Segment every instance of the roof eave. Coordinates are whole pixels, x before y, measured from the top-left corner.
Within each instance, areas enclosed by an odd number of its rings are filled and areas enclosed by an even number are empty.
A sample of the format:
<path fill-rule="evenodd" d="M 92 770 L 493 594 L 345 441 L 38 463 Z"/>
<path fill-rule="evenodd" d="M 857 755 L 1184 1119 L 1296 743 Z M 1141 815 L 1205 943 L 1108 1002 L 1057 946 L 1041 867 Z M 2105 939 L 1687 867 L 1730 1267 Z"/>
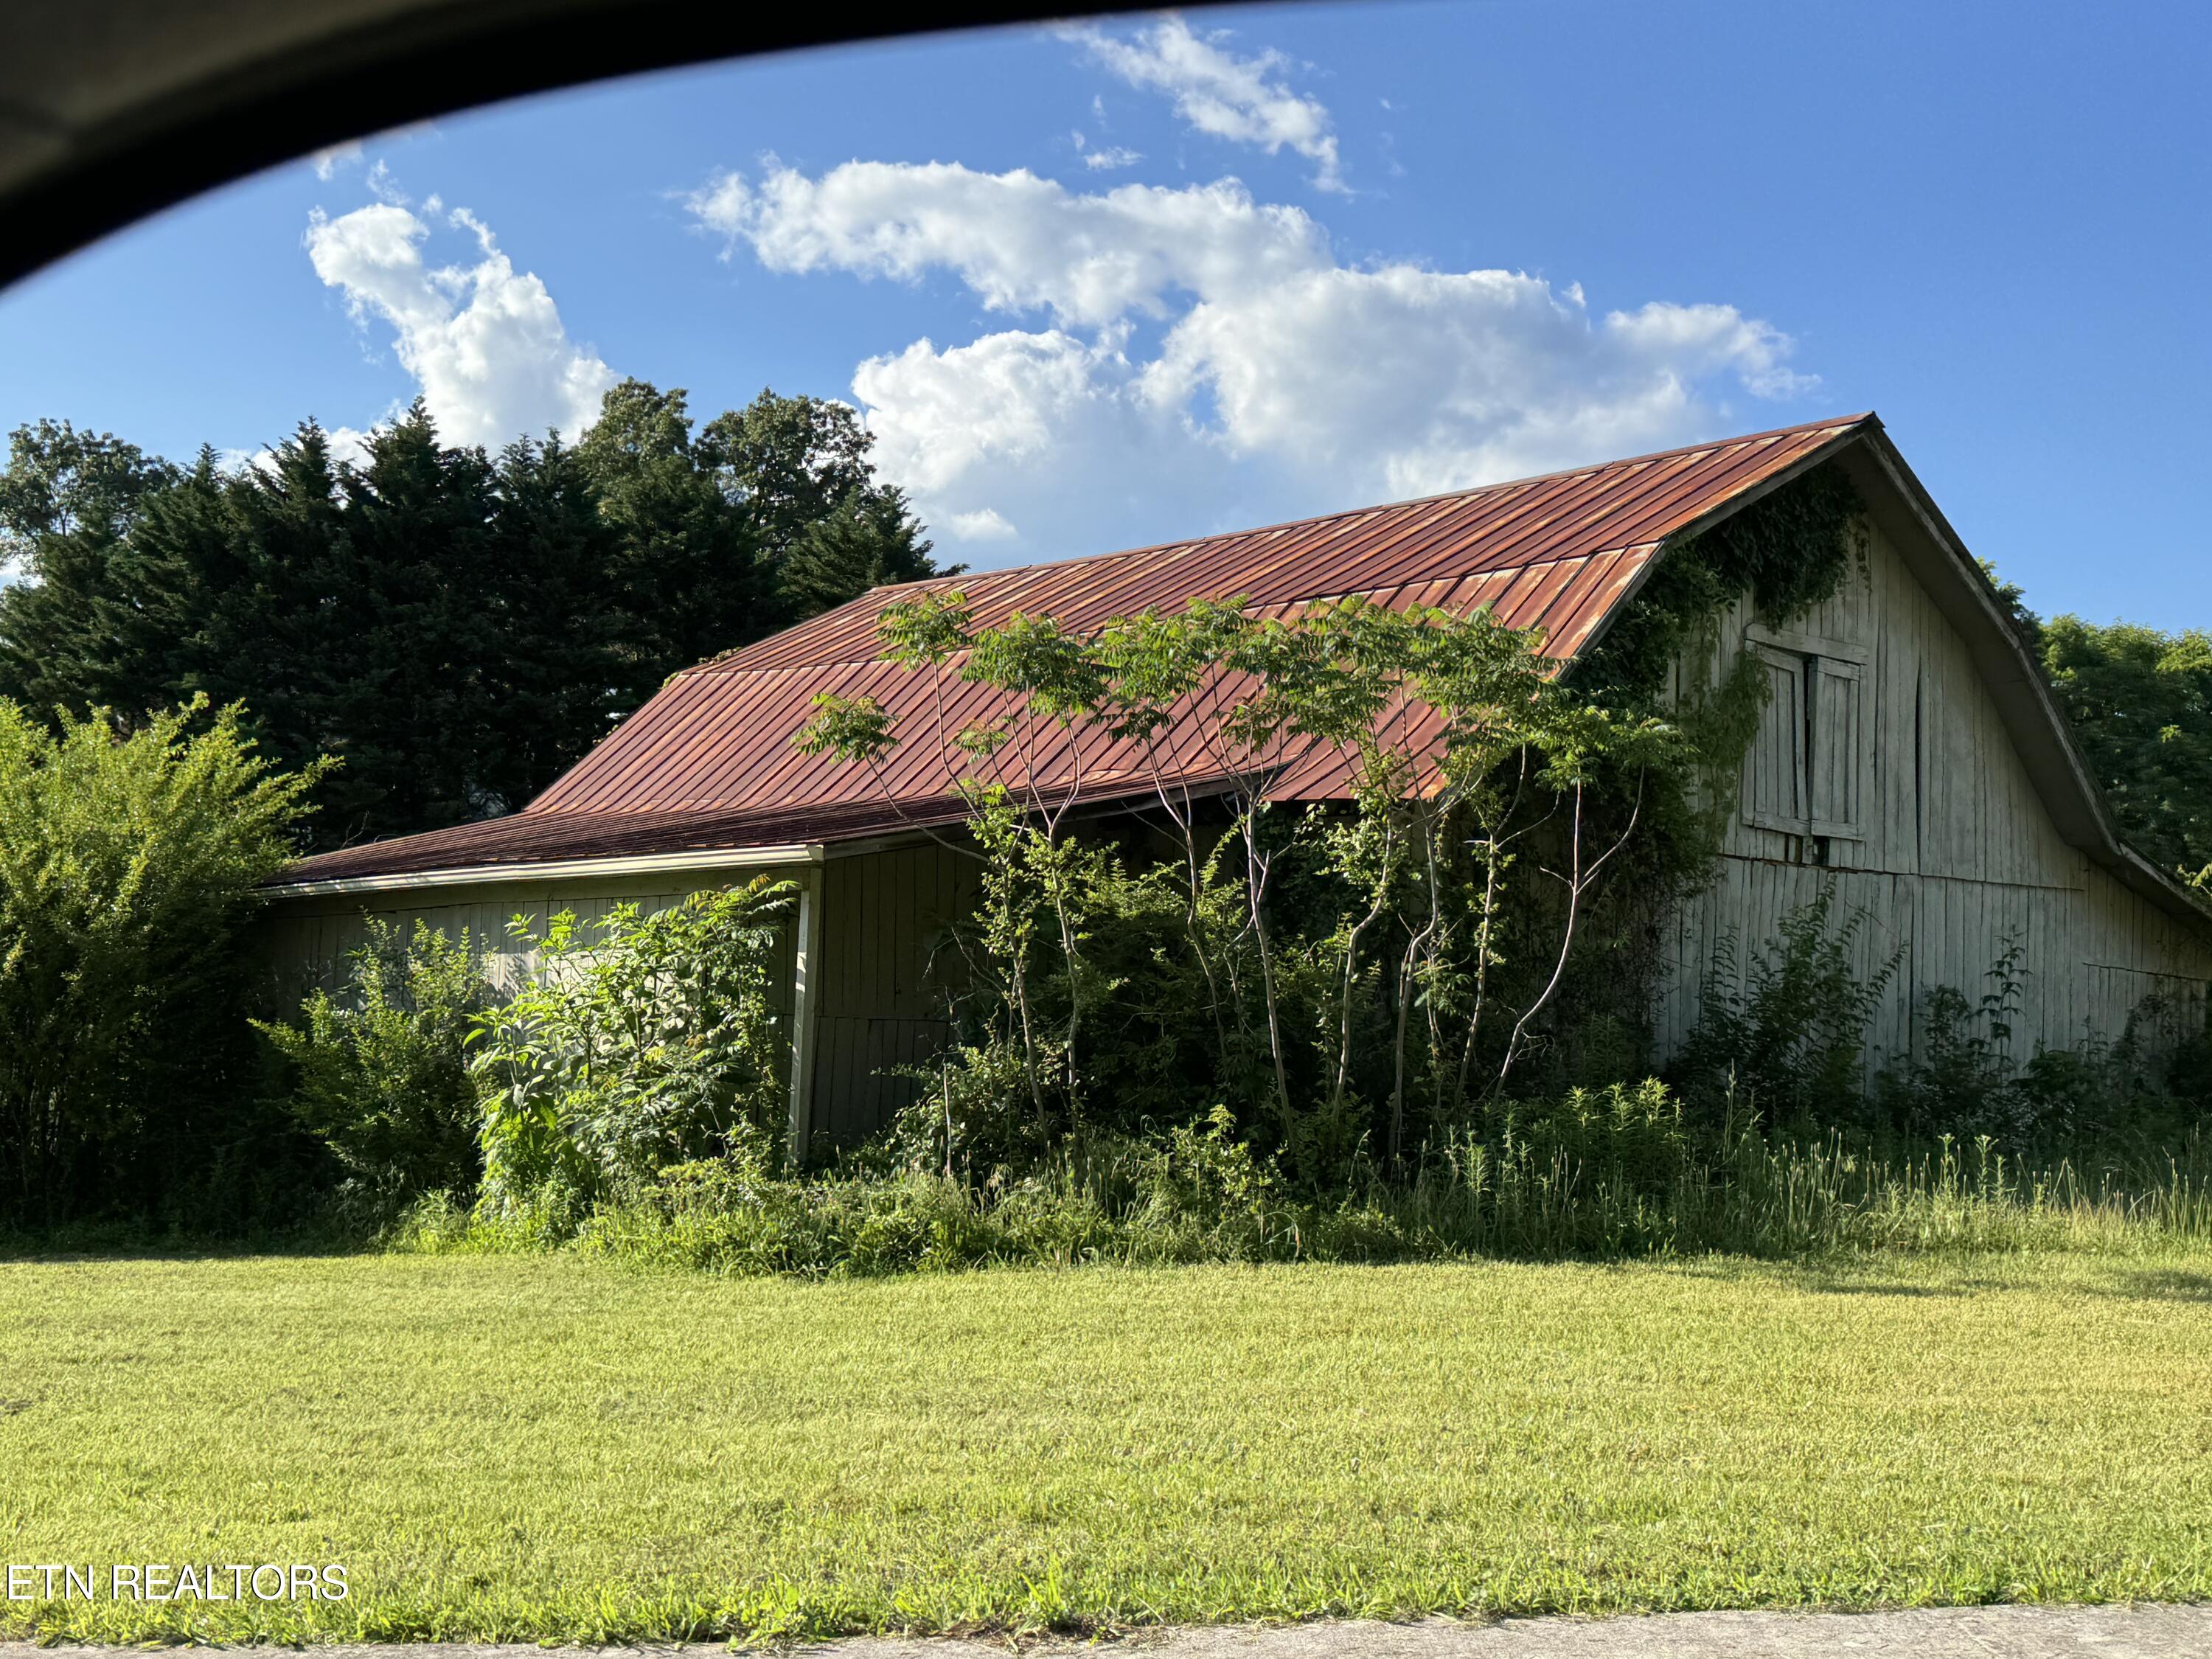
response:
<path fill-rule="evenodd" d="M 1940 584 L 1924 581 L 1931 598 L 1964 640 L 2035 788 L 2063 840 L 2130 888 L 2198 929 L 2212 932 L 2212 907 L 2172 873 L 2161 869 L 2125 842 L 2043 670 L 1979 566 L 1893 442 L 1878 427 L 1863 434 L 1864 471 L 1882 483 L 1942 560 Z"/>
<path fill-rule="evenodd" d="M 531 862 L 518 861 L 271 884 L 259 890 L 273 898 L 349 896 L 501 884 L 527 884 L 641 875 L 678 874 L 820 864 L 825 858 L 824 843 L 809 842 L 758 847 L 689 850 L 677 853 L 583 858 Z"/>

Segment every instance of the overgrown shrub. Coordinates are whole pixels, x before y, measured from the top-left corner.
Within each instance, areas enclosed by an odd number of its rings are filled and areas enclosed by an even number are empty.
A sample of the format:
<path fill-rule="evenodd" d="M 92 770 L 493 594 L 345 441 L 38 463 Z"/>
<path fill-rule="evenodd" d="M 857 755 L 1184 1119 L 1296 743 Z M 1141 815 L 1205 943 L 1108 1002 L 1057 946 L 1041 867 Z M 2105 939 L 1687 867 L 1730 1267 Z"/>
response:
<path fill-rule="evenodd" d="M 1741 1099 L 1774 1123 L 1863 1124 L 1868 1082 L 1864 1054 L 1868 1030 L 1904 955 L 1901 947 L 1869 973 L 1857 963 L 1868 918 L 1861 911 L 1836 918 L 1836 888 L 1831 881 L 1810 903 L 1783 917 L 1778 935 L 1740 963 L 1738 938 L 1732 931 L 1718 939 L 1701 988 L 1699 1020 L 1683 1045 L 1675 1070 L 1700 1100 Z"/>
<path fill-rule="evenodd" d="M 770 1167 L 779 1159 L 786 1085 L 784 1051 L 771 999 L 780 942 L 779 919 L 797 890 L 763 876 L 743 886 L 700 893 L 651 915 L 623 904 L 588 930 L 568 910 L 553 915 L 540 935 L 518 918 L 511 931 L 538 954 L 537 971 L 512 1000 L 480 1016 L 473 1069 L 484 1103 L 483 1204 L 496 1213 L 542 1212 L 550 1226 L 582 1219 L 598 1202 L 644 1192 L 666 1167 L 716 1158 L 742 1168 Z"/>
<path fill-rule="evenodd" d="M 1975 1002 L 1958 988 L 1939 984 L 1923 994 L 1917 1013 L 1915 1053 L 1904 1058 L 1879 1079 L 1879 1101 L 1893 1127 L 1910 1135 L 1998 1136 L 2014 1141 L 2041 1127 L 2036 1100 L 2021 1086 L 2021 1065 L 2010 1049 L 2024 983 L 2018 966 L 2023 951 L 2016 940 L 2008 939 L 1985 978 L 1985 988 Z"/>
<path fill-rule="evenodd" d="M 1916 1049 L 1882 1074 L 1877 1097 L 1887 1129 L 1905 1136 L 1996 1137 L 2014 1146 L 2060 1152 L 2099 1141 L 2143 1145 L 2182 1140 L 2201 1126 L 2212 1105 L 2210 1054 L 2202 1007 L 2154 994 L 2135 1008 L 2118 1037 L 2091 1031 L 2069 1048 L 2042 1045 L 2023 1057 L 2014 1052 L 2014 1025 L 2024 988 L 2018 942 L 2009 940 L 1984 978 L 1985 988 L 1974 1003 L 1956 988 L 1936 986 L 1921 1000 Z"/>
<path fill-rule="evenodd" d="M 1208 1254 L 1229 1259 L 1265 1259 L 1276 1253 L 1277 1243 L 1287 1231 L 1284 1184 L 1273 1164 L 1261 1161 L 1236 1133 L 1234 1115 L 1226 1106 L 1216 1106 L 1202 1125 L 1178 1124 L 1140 1148 L 1133 1186 L 1141 1201 L 1132 1215 L 1132 1224 L 1140 1230 L 1181 1231 L 1208 1240 Z"/>
<path fill-rule="evenodd" d="M 252 972 L 244 931 L 258 908 L 258 884 L 282 868 L 313 775 L 276 773 L 242 735 L 238 710 L 208 711 L 204 700 L 120 730 L 102 713 L 82 720 L 60 713 L 52 731 L 0 699 L 0 1217 L 50 1224 L 94 1209 L 146 1213 L 191 1200 L 202 1224 L 218 1224 L 229 1209 L 276 1210 L 276 1194 L 258 1188 L 261 1176 L 280 1180 L 304 1151 L 281 1121 L 253 1110 L 252 1044 L 245 1014 Z"/>
<path fill-rule="evenodd" d="M 982 1042 L 950 1045 L 933 1062 L 906 1068 L 925 1087 L 922 1093 L 895 1117 L 878 1142 L 892 1169 L 922 1170 L 964 1180 L 988 1180 L 994 1172 L 1033 1167 L 1048 1154 L 1053 1141 L 1036 1118 L 1023 1054 L 1012 1043 L 987 1036 Z"/>
<path fill-rule="evenodd" d="M 410 935 L 373 920 L 368 943 L 350 954 L 349 981 L 336 998 L 319 988 L 302 1005 L 299 1024 L 256 1022 L 288 1066 L 283 1103 L 332 1153 L 344 1170 L 354 1197 L 374 1212 L 437 1191 L 472 1198 L 479 1176 L 481 1115 L 466 1048 L 469 1035 L 491 998 L 466 933 L 451 940 L 418 919 Z"/>
<path fill-rule="evenodd" d="M 2171 1154 L 2023 1164 L 1988 1140 L 1938 1142 L 1918 1154 L 1873 1155 L 1834 1136 L 1803 1139 L 1768 1134 L 1745 1120 L 1699 1131 L 1662 1084 L 1649 1081 L 1499 1106 L 1483 1121 L 1425 1148 L 1408 1176 L 1391 1180 L 1380 1170 L 1334 1194 L 1301 1194 L 1231 1133 L 1223 1116 L 1152 1137 L 1097 1136 L 1066 1142 L 1028 1176 L 987 1186 L 921 1170 L 779 1177 L 720 1160 L 667 1168 L 653 1184 L 599 1206 L 570 1231 L 547 1227 L 543 1212 L 466 1212 L 441 1198 L 424 1204 L 396 1242 L 433 1252 L 526 1250 L 565 1243 L 632 1266 L 729 1273 L 839 1277 L 1008 1266 L 1303 1261 L 1376 1262 L 1497 1257 L 1601 1259 L 1720 1251 L 1779 1257 L 1875 1252 L 2038 1249 L 2160 1249 L 2212 1245 L 2212 1141 L 2196 1134 Z"/>
<path fill-rule="evenodd" d="M 899 722 L 873 698 L 819 695 L 795 745 L 884 770 L 902 744 L 922 744 L 966 805 L 965 838 L 951 844 L 979 861 L 975 912 L 956 927 L 967 970 L 954 1001 L 958 1049 L 930 1076 L 934 1106 L 911 1115 L 899 1139 L 940 1173 L 999 1159 L 1014 1175 L 1069 1136 L 1194 1121 L 1225 1105 L 1243 1140 L 1318 1191 L 1373 1154 L 1393 1165 L 1468 1104 L 1534 1075 L 1557 1040 L 1559 997 L 1609 867 L 1637 834 L 1647 782 L 1688 766 L 1674 727 L 1651 714 L 1624 714 L 1561 688 L 1535 635 L 1474 616 L 1346 599 L 1288 619 L 1253 618 L 1235 601 L 1194 600 L 1182 612 L 1125 617 L 1091 637 L 1023 613 L 978 629 L 957 590 L 889 605 L 878 625 L 885 655 L 933 680 L 941 708 L 954 678 L 988 687 L 983 717 L 955 732 L 945 720 Z M 1085 753 L 1114 742 L 1141 772 L 1157 835 L 1099 833 L 1071 816 L 1085 791 Z M 1284 768 L 1331 757 L 1352 780 L 1350 805 L 1334 813 L 1282 807 L 1271 796 Z M 1196 803 L 1158 743 L 1170 727 L 1223 786 Z"/>

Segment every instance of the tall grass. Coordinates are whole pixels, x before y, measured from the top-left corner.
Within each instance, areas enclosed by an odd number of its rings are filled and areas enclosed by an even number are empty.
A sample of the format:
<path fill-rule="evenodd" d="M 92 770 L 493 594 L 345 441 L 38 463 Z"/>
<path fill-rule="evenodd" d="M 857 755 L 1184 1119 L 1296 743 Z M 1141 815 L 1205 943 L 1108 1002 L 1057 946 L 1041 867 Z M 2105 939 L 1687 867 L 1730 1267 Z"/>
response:
<path fill-rule="evenodd" d="M 1732 1136 L 1710 1157 L 1685 1158 L 1662 1185 L 1641 1187 L 1618 1168 L 1581 1162 L 1565 1151 L 1460 1143 L 1401 1194 L 1379 1189 L 1370 1206 L 1445 1252 L 1528 1257 L 1724 1252 L 1769 1257 L 1799 1255 L 2212 1244 L 2212 1160 L 2200 1135 L 2162 1162 L 2087 1172 L 2068 1158 L 2039 1164 L 2009 1156 L 1987 1137 L 1964 1146 L 1948 1139 L 1916 1154 L 1887 1156 L 1852 1147 L 1837 1134 L 1816 1140 L 1775 1139 L 1747 1132 Z"/>
<path fill-rule="evenodd" d="M 1498 1257 L 1611 1259 L 1721 1253 L 1768 1258 L 1923 1252 L 2212 1249 L 2212 1148 L 2200 1130 L 2176 1150 L 2106 1159 L 2092 1169 L 2068 1157 L 2023 1161 L 1987 1139 L 1887 1153 L 1852 1146 L 1840 1136 L 1792 1139 L 1744 1124 L 1692 1135 L 1673 1098 L 1652 1085 L 1577 1092 L 1540 1109 L 1512 1108 L 1430 1146 L 1407 1170 L 1368 1170 L 1348 1194 L 1328 1198 L 1294 1190 L 1219 1127 L 1176 1129 L 1162 1141 L 1100 1138 L 1065 1145 L 1028 1179 L 982 1187 L 929 1173 L 854 1170 L 802 1181 L 751 1180 L 707 1165 L 684 1166 L 656 1186 L 567 1223 L 531 1214 L 495 1221 L 438 1201 L 419 1207 L 392 1241 L 400 1249 L 441 1253 L 567 1248 L 643 1265 L 744 1275 L 860 1276 L 1000 1265 L 1293 1261 L 1383 1262 Z"/>

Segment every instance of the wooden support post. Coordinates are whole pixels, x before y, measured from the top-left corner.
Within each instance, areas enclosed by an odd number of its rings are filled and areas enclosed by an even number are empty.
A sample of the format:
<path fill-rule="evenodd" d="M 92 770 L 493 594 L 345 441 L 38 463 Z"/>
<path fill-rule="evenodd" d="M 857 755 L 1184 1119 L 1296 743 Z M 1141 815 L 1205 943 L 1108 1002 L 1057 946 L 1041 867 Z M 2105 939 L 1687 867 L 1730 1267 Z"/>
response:
<path fill-rule="evenodd" d="M 822 892 L 823 882 L 821 848 L 810 848 L 815 863 L 801 876 L 796 916 L 791 1012 L 788 1152 L 793 1165 L 802 1164 L 809 1154 L 811 1144 L 815 1041 L 817 1023 L 814 993 L 821 974 Z"/>

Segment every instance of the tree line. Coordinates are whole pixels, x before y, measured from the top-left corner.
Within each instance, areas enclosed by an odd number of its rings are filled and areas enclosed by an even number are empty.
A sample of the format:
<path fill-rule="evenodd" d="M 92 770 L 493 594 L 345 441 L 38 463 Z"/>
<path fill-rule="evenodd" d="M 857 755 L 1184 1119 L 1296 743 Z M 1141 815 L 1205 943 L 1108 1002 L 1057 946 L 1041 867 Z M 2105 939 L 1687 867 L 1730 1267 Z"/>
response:
<path fill-rule="evenodd" d="M 338 763 L 319 774 L 303 834 L 313 849 L 432 829 L 519 809 L 676 672 L 884 584 L 940 574 L 902 493 L 874 476 L 870 435 L 846 405 L 765 392 L 746 406 L 695 422 L 684 392 L 629 380 L 608 392 L 599 420 L 580 441 L 520 438 L 499 452 L 443 444 L 422 404 L 369 435 L 358 459 L 343 458 L 313 420 L 248 465 L 226 464 L 211 447 L 179 465 L 119 438 L 48 419 L 15 429 L 0 487 L 0 696 L 49 721 L 105 708 L 126 727 L 203 696 L 210 708 L 243 705 L 243 732 L 279 770 L 301 771 L 327 755 Z"/>
<path fill-rule="evenodd" d="M 2178 872 L 2201 890 L 2212 890 L 2212 635 L 2197 628 L 2174 632 L 2119 620 L 2102 626 L 2070 613 L 2046 619 L 2028 607 L 2020 586 L 2001 580 L 1985 561 L 1984 567 L 2051 685 L 2123 833 L 2139 851 L 2161 867 Z"/>

